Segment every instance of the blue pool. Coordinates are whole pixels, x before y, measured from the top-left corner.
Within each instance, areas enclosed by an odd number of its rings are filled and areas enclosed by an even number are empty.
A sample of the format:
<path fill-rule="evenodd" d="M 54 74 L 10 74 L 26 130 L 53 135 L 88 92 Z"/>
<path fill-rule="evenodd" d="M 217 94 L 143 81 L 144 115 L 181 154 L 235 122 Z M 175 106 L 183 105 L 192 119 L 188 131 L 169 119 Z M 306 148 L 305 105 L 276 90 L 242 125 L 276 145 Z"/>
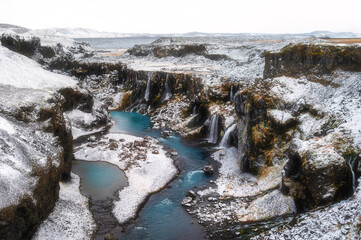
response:
<path fill-rule="evenodd" d="M 89 162 L 87 161 L 73 160 L 72 171 L 73 172 L 81 177 L 81 189 L 83 194 L 87 196 L 92 196 L 93 199 L 104 199 L 113 195 L 115 191 L 128 185 L 127 178 L 124 172 L 116 166 L 106 162 Z"/>

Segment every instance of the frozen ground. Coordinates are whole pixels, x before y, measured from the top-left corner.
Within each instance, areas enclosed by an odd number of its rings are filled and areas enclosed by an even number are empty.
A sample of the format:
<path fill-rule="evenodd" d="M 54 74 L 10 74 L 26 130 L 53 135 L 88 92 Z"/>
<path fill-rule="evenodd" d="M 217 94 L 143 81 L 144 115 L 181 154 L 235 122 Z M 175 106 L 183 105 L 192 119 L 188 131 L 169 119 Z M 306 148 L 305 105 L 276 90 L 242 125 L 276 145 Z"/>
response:
<path fill-rule="evenodd" d="M 359 210 L 361 207 L 361 182 L 359 181 L 356 193 L 349 199 L 328 207 L 322 208 L 316 211 L 304 214 L 302 214 L 294 225 L 281 226 L 270 230 L 252 239 L 278 239 L 282 240 L 291 239 L 310 239 L 314 240 L 318 239 L 327 240 L 345 239 L 352 240 L 360 239 L 361 229 L 361 214 Z"/>
<path fill-rule="evenodd" d="M 76 81 L 69 77 L 47 71 L 42 68 L 41 65 L 30 59 L 22 55 L 16 53 L 0 45 L 0 84 L 9 85 L 19 88 L 45 89 L 49 90 L 53 89 L 57 89 L 67 87 L 76 87 Z"/>
<path fill-rule="evenodd" d="M 88 199 L 81 195 L 79 188 L 80 186 L 80 179 L 77 175 L 73 174 L 70 182 L 60 184 L 59 198 L 52 213 L 49 216 L 40 226 L 32 238 L 32 240 L 46 240 L 55 239 L 70 240 L 91 239 L 96 229 L 96 225 L 88 206 Z"/>
<path fill-rule="evenodd" d="M 172 159 L 167 157 L 166 152 L 157 141 L 151 138 L 141 138 L 125 134 L 109 133 L 97 140 L 86 142 L 75 149 L 75 158 L 90 161 L 105 161 L 116 165 L 125 172 L 130 185 L 119 191 L 119 200 L 115 202 L 113 212 L 119 223 L 125 223 L 135 216 L 140 206 L 150 194 L 160 190 L 165 187 L 168 182 L 176 175 L 177 171 Z"/>

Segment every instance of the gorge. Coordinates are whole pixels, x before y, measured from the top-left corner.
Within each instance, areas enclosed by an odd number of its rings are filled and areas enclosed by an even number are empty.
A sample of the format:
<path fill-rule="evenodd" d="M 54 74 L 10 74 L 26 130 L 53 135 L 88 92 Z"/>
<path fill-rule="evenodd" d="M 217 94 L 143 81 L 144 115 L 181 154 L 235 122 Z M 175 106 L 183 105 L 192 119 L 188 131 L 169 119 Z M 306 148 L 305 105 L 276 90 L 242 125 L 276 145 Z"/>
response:
<path fill-rule="evenodd" d="M 47 39 L 42 36 L 6 32 L 1 36 L 0 67 L 1 100 L 0 113 L 1 153 L 0 190 L 0 239 L 105 239 L 281 239 L 359 239 L 361 229 L 360 196 L 361 102 L 361 47 L 357 44 L 335 44 L 324 39 L 295 36 L 267 36 L 161 38 L 150 44 L 133 46 L 122 55 L 113 50 L 94 50 L 88 45 L 62 39 Z M 101 161 L 110 163 L 119 172 L 124 173 L 121 184 L 111 188 L 108 198 L 99 200 L 85 193 L 85 180 L 77 166 L 84 161 L 91 164 Z M 202 171 L 206 165 L 213 171 Z"/>

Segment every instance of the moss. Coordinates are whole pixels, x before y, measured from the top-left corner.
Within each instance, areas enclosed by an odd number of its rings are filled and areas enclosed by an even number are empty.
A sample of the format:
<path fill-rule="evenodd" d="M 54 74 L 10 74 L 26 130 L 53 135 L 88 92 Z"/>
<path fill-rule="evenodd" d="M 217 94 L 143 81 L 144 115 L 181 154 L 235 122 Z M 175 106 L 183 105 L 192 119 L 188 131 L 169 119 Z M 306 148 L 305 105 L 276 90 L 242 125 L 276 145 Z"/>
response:
<path fill-rule="evenodd" d="M 332 116 L 326 123 L 321 126 L 321 136 L 323 136 L 327 135 L 328 131 L 333 130 L 331 129 L 337 128 L 340 124 L 341 123 L 334 118 Z"/>
<path fill-rule="evenodd" d="M 263 148 L 263 149 L 274 145 L 274 140 L 272 128 L 270 126 L 270 122 L 269 120 L 266 122 L 262 122 L 252 127 L 251 134 L 251 138 L 256 148 Z"/>
<path fill-rule="evenodd" d="M 127 93 L 123 93 L 123 96 L 122 101 L 119 107 L 119 109 L 124 110 L 130 105 L 131 101 L 131 93 L 129 92 L 125 92 Z"/>

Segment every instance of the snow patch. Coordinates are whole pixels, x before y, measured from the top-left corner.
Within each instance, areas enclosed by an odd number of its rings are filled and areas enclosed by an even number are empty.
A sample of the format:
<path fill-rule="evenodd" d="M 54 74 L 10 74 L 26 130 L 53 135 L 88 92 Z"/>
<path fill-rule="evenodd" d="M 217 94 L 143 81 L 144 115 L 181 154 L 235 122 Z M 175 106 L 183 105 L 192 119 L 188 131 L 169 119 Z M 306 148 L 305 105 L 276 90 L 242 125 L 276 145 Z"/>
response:
<path fill-rule="evenodd" d="M 80 185 L 80 179 L 76 174 L 71 174 L 72 180 L 66 183 L 60 182 L 59 200 L 56 203 L 53 211 L 46 220 L 42 223 L 33 237 L 32 240 L 37 240 L 60 239 L 64 240 L 85 239 L 91 239 L 96 227 L 95 222 L 89 210 L 88 201 L 86 197 L 82 196 L 79 189 Z"/>
<path fill-rule="evenodd" d="M 57 89 L 67 87 L 76 87 L 76 81 L 66 76 L 53 73 L 49 71 L 44 70 L 39 64 L 32 60 L 24 56 L 11 51 L 4 47 L 0 45 L 0 82 L 1 84 L 14 86 L 18 88 L 48 89 Z"/>

